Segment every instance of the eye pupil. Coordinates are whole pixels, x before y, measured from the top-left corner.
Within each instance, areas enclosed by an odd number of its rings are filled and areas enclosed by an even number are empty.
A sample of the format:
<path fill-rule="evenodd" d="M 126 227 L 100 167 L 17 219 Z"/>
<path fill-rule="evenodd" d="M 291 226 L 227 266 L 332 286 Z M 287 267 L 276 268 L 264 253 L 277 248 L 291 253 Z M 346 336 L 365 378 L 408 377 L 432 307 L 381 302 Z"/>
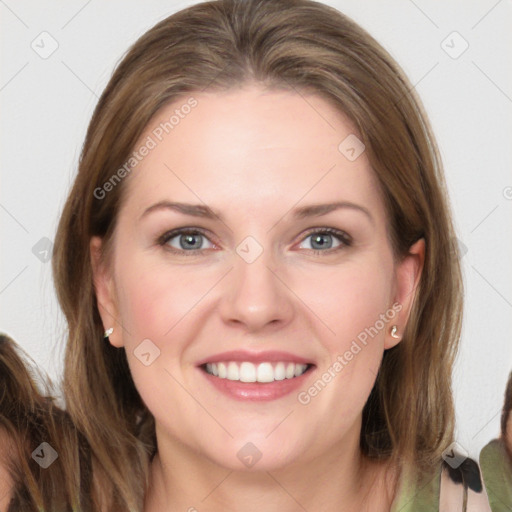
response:
<path fill-rule="evenodd" d="M 332 246 L 332 235 L 328 234 L 317 234 L 312 237 L 312 245 L 316 250 L 316 247 L 314 247 L 314 244 L 319 244 L 320 248 L 331 248 Z M 331 237 L 331 240 L 327 242 L 322 242 L 323 238 L 325 241 L 325 237 Z"/>
<path fill-rule="evenodd" d="M 200 234 L 185 234 L 187 235 L 182 235 L 180 239 L 180 244 L 181 248 L 186 249 L 197 249 L 201 247 L 201 239 L 202 235 Z M 198 240 L 198 243 L 194 244 L 194 239 Z M 190 243 L 192 245 L 186 245 Z"/>
<path fill-rule="evenodd" d="M 196 230 L 184 230 L 182 229 L 167 233 L 161 237 L 158 241 L 160 245 L 168 245 L 172 252 L 173 240 L 179 239 L 179 248 L 175 247 L 174 251 L 183 254 L 188 253 L 193 255 L 204 251 L 203 244 L 203 238 L 210 239 L 201 232 Z M 339 247 L 334 248 L 341 250 L 351 245 L 351 241 L 346 239 L 343 233 L 338 230 L 332 233 L 330 229 L 323 229 L 309 234 L 304 240 L 310 239 L 311 249 L 317 253 L 331 253 L 328 250 L 334 247 L 334 238 L 339 240 Z"/>

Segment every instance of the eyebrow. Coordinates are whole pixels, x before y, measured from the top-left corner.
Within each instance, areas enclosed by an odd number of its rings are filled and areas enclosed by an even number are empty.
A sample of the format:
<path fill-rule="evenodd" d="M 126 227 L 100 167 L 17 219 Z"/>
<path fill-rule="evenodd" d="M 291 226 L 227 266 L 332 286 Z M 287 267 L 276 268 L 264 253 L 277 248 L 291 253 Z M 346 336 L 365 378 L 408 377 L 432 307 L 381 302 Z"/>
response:
<path fill-rule="evenodd" d="M 155 211 L 164 210 L 171 210 L 186 215 L 214 220 L 218 219 L 224 222 L 222 214 L 205 205 L 165 201 L 160 201 L 147 208 L 142 214 L 140 219 Z M 350 209 L 359 211 L 366 215 L 371 222 L 374 223 L 374 219 L 369 210 L 362 206 L 352 202 L 346 201 L 339 201 L 339 202 L 320 204 L 314 204 L 301 207 L 292 210 L 293 217 L 296 219 L 302 219 L 310 217 L 322 216 L 339 209 Z"/>

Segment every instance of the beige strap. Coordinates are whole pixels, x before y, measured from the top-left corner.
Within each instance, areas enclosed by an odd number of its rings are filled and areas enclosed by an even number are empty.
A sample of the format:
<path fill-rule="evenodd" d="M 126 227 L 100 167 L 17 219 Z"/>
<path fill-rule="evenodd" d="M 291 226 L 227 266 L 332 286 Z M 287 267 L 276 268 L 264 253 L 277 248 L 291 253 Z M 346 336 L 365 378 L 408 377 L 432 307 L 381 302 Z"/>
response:
<path fill-rule="evenodd" d="M 487 494 L 484 486 L 482 483 L 482 492 L 478 493 L 470 489 L 465 489 L 464 485 L 460 483 L 456 483 L 450 479 L 447 469 L 443 468 L 441 476 L 439 512 L 492 512 L 489 503 Z"/>

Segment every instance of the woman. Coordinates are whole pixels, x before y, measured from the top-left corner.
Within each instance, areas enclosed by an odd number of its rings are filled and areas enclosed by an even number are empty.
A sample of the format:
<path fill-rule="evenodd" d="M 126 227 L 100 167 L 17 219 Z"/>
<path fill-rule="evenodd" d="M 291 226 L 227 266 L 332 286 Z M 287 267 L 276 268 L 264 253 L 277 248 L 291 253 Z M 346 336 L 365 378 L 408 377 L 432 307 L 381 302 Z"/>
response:
<path fill-rule="evenodd" d="M 477 464 L 454 453 L 451 371 L 460 333 L 462 284 L 444 182 L 436 145 L 419 102 L 399 67 L 368 34 L 336 10 L 308 0 L 251 1 L 222 0 L 192 6 L 160 22 L 138 40 L 120 63 L 96 107 L 81 154 L 79 172 L 62 213 L 55 244 L 53 267 L 57 294 L 69 326 L 64 379 L 65 413 L 38 395 L 8 341 L 4 340 L 4 377 L 10 390 L 2 403 L 2 422 L 18 451 L 7 462 L 13 482 L 11 510 L 196 510 L 435 510 L 442 505 L 454 510 L 487 506 Z M 42 471 L 36 458 L 49 462 L 49 452 L 54 460 Z"/>
<path fill-rule="evenodd" d="M 488 496 L 490 505 L 493 512 L 505 512 L 512 509 L 512 394 L 512 371 L 509 376 L 505 392 L 505 397 L 501 417 L 501 437 L 492 440 L 481 450 L 479 458 L 486 489 Z"/>

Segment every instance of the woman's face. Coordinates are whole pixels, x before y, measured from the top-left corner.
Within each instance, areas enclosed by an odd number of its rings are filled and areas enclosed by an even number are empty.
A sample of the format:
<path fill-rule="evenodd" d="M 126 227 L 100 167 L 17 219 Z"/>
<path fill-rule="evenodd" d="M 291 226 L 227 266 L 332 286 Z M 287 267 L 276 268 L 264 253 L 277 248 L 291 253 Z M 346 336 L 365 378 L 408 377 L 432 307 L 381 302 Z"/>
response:
<path fill-rule="evenodd" d="M 351 124 L 320 97 L 280 91 L 269 92 L 254 86 L 222 93 L 196 93 L 161 110 L 134 148 L 149 147 L 126 178 L 125 201 L 119 213 L 110 268 L 95 267 L 95 278 L 99 307 L 105 328 L 115 327 L 109 341 L 117 347 L 124 346 L 136 387 L 156 420 L 159 445 L 233 469 L 275 469 L 294 463 L 304 463 L 320 456 L 347 454 L 347 446 L 357 450 L 363 407 L 373 386 L 384 351 L 400 341 L 422 265 L 423 243 L 417 243 L 406 258 L 395 263 L 387 234 L 387 221 L 377 182 Z M 96 259 L 100 240 L 94 237 L 90 246 Z M 398 339 L 391 336 L 390 329 L 398 325 Z M 340 203 L 338 208 L 308 207 Z M 170 203 L 182 203 L 181 209 L 171 207 Z"/>

